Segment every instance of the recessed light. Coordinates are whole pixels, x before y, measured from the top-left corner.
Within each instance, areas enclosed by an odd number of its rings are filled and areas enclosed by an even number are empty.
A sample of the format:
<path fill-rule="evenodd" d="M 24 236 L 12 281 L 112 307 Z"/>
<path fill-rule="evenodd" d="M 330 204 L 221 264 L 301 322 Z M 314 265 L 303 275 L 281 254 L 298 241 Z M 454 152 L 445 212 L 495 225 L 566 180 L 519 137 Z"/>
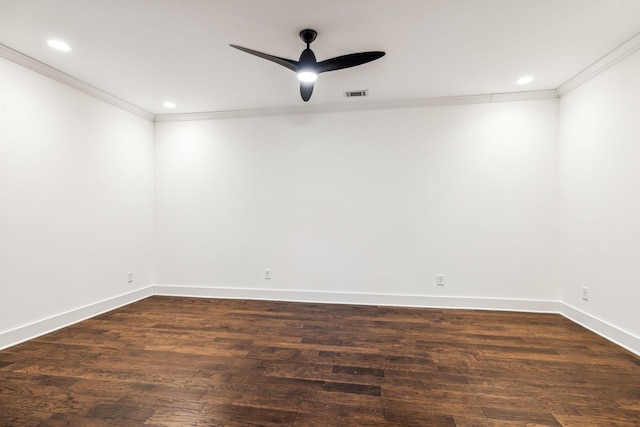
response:
<path fill-rule="evenodd" d="M 52 40 L 47 40 L 47 44 L 51 47 L 57 50 L 67 52 L 71 50 L 72 50 L 71 46 L 64 42 L 59 40 L 55 40 L 51 39 Z"/>
<path fill-rule="evenodd" d="M 530 83 L 534 80 L 533 76 L 527 75 L 519 78 L 516 82 L 517 84 L 522 85 Z"/>
<path fill-rule="evenodd" d="M 167 101 L 163 103 L 163 105 L 165 108 L 172 109 L 176 108 L 176 104 L 175 103 L 170 101 Z"/>

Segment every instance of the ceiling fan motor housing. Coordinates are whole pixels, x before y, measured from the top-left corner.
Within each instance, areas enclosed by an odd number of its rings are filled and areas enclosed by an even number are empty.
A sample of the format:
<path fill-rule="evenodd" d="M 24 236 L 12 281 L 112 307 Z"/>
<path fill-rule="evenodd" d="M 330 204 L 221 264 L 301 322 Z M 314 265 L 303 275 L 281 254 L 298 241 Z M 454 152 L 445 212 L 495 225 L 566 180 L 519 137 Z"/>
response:
<path fill-rule="evenodd" d="M 317 36 L 317 32 L 315 30 L 309 29 L 305 29 L 300 32 L 300 37 L 307 45 L 311 43 L 315 40 Z"/>

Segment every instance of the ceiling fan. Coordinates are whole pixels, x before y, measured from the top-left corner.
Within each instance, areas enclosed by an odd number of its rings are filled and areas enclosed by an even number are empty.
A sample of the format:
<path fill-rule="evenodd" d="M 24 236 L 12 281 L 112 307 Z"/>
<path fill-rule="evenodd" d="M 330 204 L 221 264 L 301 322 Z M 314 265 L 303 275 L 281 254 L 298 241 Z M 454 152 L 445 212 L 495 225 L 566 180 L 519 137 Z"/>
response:
<path fill-rule="evenodd" d="M 318 74 L 325 72 L 338 70 L 364 64 L 380 58 L 385 55 L 385 52 L 378 51 L 362 52 L 345 55 L 317 62 L 315 55 L 309 46 L 317 37 L 317 31 L 310 29 L 305 29 L 300 32 L 300 37 L 307 46 L 302 52 L 298 61 L 288 59 L 275 56 L 232 44 L 229 45 L 234 48 L 270 61 L 296 72 L 300 81 L 300 92 L 303 100 L 306 102 L 310 99 Z"/>

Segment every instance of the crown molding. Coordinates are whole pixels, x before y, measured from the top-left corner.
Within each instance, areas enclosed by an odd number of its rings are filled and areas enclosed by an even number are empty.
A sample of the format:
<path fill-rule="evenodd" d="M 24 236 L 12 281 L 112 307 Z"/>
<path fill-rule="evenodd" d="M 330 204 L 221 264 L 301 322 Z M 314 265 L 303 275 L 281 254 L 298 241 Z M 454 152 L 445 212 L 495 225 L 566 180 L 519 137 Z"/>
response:
<path fill-rule="evenodd" d="M 364 100 L 352 102 L 318 105 L 305 105 L 297 106 L 190 113 L 164 114 L 155 115 L 152 113 L 61 71 L 33 58 L 12 49 L 0 43 L 0 57 L 25 67 L 83 92 L 87 94 L 148 120 L 158 122 L 190 121 L 197 120 L 213 120 L 293 115 L 349 112 L 442 106 L 520 101 L 558 98 L 557 90 L 550 90 L 459 96 L 422 98 L 403 100 L 377 101 L 368 101 Z"/>
<path fill-rule="evenodd" d="M 0 43 L 0 57 L 25 67 L 60 82 L 145 119 L 157 122 L 163 122 L 230 119 L 310 114 L 318 114 L 397 109 L 474 104 L 550 99 L 558 98 L 558 92 L 554 90 L 549 90 L 458 96 L 422 98 L 402 100 L 376 101 L 361 100 L 352 102 L 317 105 L 303 105 L 297 106 L 202 112 L 194 113 L 160 114 L 156 115 L 139 107 L 35 59 L 12 49 Z"/>
<path fill-rule="evenodd" d="M 590 80 L 618 62 L 640 49 L 640 33 L 638 33 L 555 89 L 548 90 L 460 96 L 440 97 L 384 101 L 368 101 L 330 104 L 236 110 L 170 114 L 154 114 L 35 59 L 12 49 L 0 43 L 0 57 L 30 69 L 145 119 L 157 122 L 190 121 L 197 120 L 213 120 L 307 114 L 317 114 L 426 107 L 520 101 L 558 98 L 563 96 Z"/>
<path fill-rule="evenodd" d="M 640 32 L 598 60 L 561 85 L 557 89 L 558 96 L 563 96 L 595 77 L 615 64 L 640 49 Z"/>
<path fill-rule="evenodd" d="M 0 57 L 25 67 L 53 79 L 110 104 L 148 120 L 153 121 L 155 117 L 152 113 L 80 80 L 46 64 L 12 49 L 0 43 Z"/>
<path fill-rule="evenodd" d="M 253 109 L 174 114 L 162 114 L 154 116 L 156 122 L 192 121 L 197 120 L 214 120 L 261 117 L 309 114 L 318 114 L 362 111 L 429 107 L 519 101 L 549 99 L 555 99 L 559 97 L 555 90 L 536 91 L 460 96 L 424 98 L 405 100 L 383 101 L 366 101 L 350 103 L 315 105 L 308 105 L 289 107 L 265 108 Z"/>

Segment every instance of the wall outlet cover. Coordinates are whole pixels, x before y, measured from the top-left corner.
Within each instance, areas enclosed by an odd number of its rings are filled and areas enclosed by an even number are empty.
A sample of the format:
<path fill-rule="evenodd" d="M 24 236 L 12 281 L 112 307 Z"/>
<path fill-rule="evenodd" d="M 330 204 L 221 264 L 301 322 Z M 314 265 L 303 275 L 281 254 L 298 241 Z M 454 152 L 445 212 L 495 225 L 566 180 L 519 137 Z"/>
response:
<path fill-rule="evenodd" d="M 589 301 L 589 289 L 586 287 L 582 287 L 582 299 L 585 301 Z"/>

